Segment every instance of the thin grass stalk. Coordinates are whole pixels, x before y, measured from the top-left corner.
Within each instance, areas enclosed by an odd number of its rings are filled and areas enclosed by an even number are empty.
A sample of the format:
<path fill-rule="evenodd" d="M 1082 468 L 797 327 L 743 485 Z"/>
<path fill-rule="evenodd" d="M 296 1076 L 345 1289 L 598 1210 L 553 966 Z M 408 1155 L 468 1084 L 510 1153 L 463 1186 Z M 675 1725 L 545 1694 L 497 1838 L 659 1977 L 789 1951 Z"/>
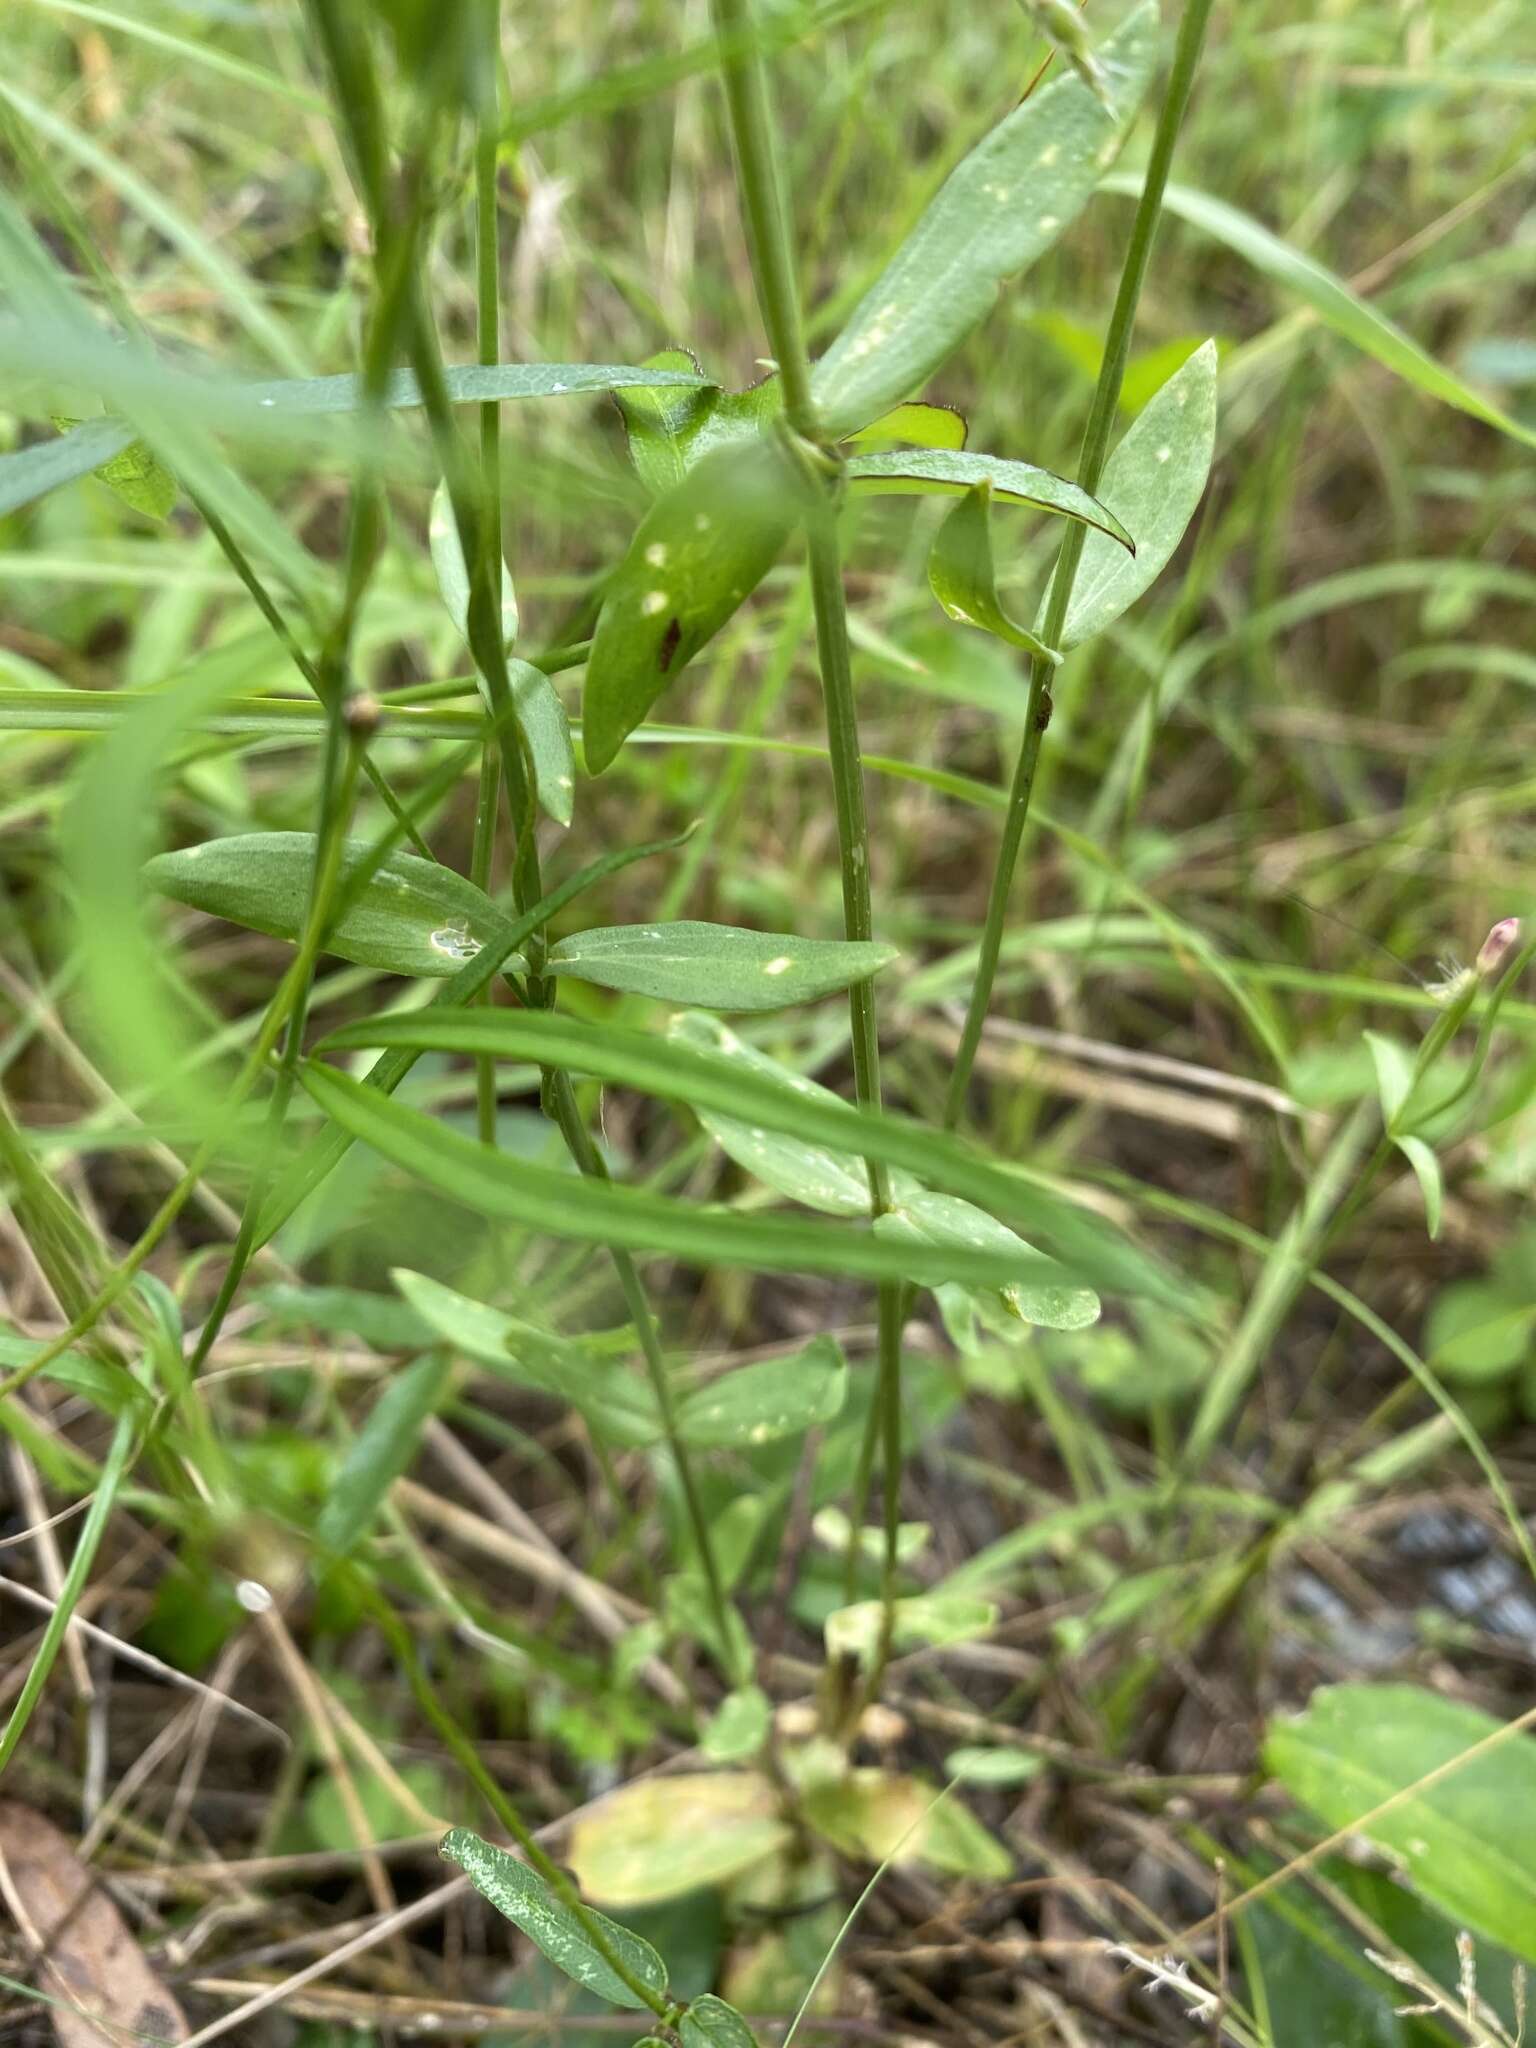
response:
<path fill-rule="evenodd" d="M 1091 495 L 1097 491 L 1108 455 L 1138 303 L 1150 259 L 1173 155 L 1207 30 L 1214 0 L 1186 0 L 1172 65 L 1112 312 L 1079 460 L 1077 482 Z M 1051 663 L 1037 658 L 1031 662 L 1024 715 L 1025 729 L 1013 775 L 1004 827 L 990 887 L 977 968 L 944 1104 L 945 1127 L 955 1127 L 962 1113 L 993 990 L 1017 860 L 1028 821 L 1042 741 L 1051 717 Z M 1047 646 L 1059 645 L 1086 539 L 1086 527 L 1070 521 L 1056 559 L 1041 636 Z"/>

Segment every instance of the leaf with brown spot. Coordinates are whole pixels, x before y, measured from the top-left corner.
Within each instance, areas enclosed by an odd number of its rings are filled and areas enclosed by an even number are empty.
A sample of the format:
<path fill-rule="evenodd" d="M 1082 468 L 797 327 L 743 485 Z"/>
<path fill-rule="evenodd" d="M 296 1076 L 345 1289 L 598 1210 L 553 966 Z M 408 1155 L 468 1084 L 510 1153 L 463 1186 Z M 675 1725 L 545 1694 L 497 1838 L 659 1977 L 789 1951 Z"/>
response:
<path fill-rule="evenodd" d="M 177 2002 L 155 1974 L 95 1872 L 81 1862 L 68 1838 L 36 1811 L 15 1800 L 0 1800 L 0 1897 L 33 1957 L 31 1980 L 53 2003 L 47 2007 L 60 2048 L 125 2048 L 126 2042 L 184 2042 L 190 2029 Z"/>

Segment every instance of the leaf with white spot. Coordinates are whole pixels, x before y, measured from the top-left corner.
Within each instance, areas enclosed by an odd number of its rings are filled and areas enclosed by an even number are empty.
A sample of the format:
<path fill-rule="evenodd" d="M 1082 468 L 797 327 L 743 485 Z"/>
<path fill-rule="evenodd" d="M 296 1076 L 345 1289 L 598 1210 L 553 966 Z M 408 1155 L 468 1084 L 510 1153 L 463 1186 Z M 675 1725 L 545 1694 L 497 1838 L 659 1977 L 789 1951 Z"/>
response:
<path fill-rule="evenodd" d="M 605 769 L 663 691 L 754 590 L 784 547 L 796 515 L 796 483 L 783 454 L 771 440 L 761 437 L 719 448 L 699 460 L 679 484 L 650 507 L 607 586 L 587 666 L 583 699 L 584 750 L 591 773 Z"/>
<path fill-rule="evenodd" d="M 992 307 L 1000 283 L 1040 256 L 1082 209 L 1115 155 L 1153 72 L 1158 50 L 1158 15 L 1154 3 L 1137 7 L 1093 53 L 1115 110 L 1111 114 L 1079 76 L 1062 77 L 1028 98 L 959 163 L 813 372 L 813 398 L 824 430 L 843 436 L 874 419 L 923 383 Z"/>
<path fill-rule="evenodd" d="M 643 2010 L 646 2002 L 621 1978 L 592 1939 L 591 1928 L 551 1888 L 544 1878 L 515 1856 L 488 1843 L 468 1829 L 456 1827 L 441 1840 L 439 1854 L 462 1869 L 476 1890 L 517 1927 L 567 1976 L 618 2007 Z M 590 1917 L 609 1953 L 619 1958 L 632 1978 L 660 1997 L 666 1994 L 668 1980 L 665 1963 L 651 1944 L 630 1930 L 588 1909 Z"/>
<path fill-rule="evenodd" d="M 1217 351 L 1213 340 L 1200 347 L 1148 402 L 1110 456 L 1099 485 L 1099 496 L 1135 536 L 1134 557 L 1098 534 L 1090 534 L 1084 546 L 1062 635 L 1063 649 L 1080 644 L 1112 623 L 1149 589 L 1176 550 L 1205 490 L 1214 449 L 1217 409 Z"/>
<path fill-rule="evenodd" d="M 1032 632 L 1014 622 L 998 598 L 990 535 L 990 485 L 982 484 L 968 491 L 941 526 L 930 553 L 929 580 L 935 596 L 950 619 L 975 627 L 1054 665 L 1061 657 Z"/>
<path fill-rule="evenodd" d="M 738 1369 L 689 1394 L 678 1404 L 678 1430 L 684 1441 L 695 1448 L 753 1448 L 803 1433 L 836 1417 L 846 1400 L 848 1370 L 838 1345 L 829 1337 L 818 1337 L 792 1358 L 774 1359 Z"/>
<path fill-rule="evenodd" d="M 963 495 L 984 484 L 1000 501 L 1014 503 L 1075 520 L 1108 536 L 1126 550 L 1134 547 L 1133 537 L 1105 506 L 1079 486 L 1035 465 L 979 452 L 899 449 L 850 456 L 845 469 L 851 489 L 857 493 L 943 495 Z"/>
<path fill-rule="evenodd" d="M 327 931 L 323 950 L 346 960 L 407 976 L 450 978 L 488 944 L 500 942 L 510 923 L 479 888 L 447 866 L 398 851 L 389 854 Z M 153 857 L 142 869 L 146 880 L 160 892 L 194 908 L 268 935 L 297 943 L 307 920 L 316 844 L 315 835 L 296 831 L 235 835 Z M 343 859 L 342 885 L 372 851 L 364 841 L 350 842 Z M 505 964 L 512 972 L 526 969 L 526 961 L 514 953 Z"/>
<path fill-rule="evenodd" d="M 1100 1301 L 1091 1289 L 1073 1285 L 1059 1267 L 981 1209 L 957 1197 L 918 1190 L 903 1195 L 898 1205 L 875 1221 L 876 1233 L 889 1239 L 927 1245 L 961 1245 L 1000 1252 L 1018 1251 L 1021 1278 L 999 1290 L 1004 1307 L 1023 1323 L 1064 1330 L 1083 1329 L 1098 1320 Z"/>
<path fill-rule="evenodd" d="M 706 923 L 684 922 L 593 929 L 560 941 L 548 955 L 548 971 L 619 990 L 726 1011 L 768 1011 L 825 996 L 866 980 L 897 957 L 896 948 L 872 942 L 822 941 Z"/>

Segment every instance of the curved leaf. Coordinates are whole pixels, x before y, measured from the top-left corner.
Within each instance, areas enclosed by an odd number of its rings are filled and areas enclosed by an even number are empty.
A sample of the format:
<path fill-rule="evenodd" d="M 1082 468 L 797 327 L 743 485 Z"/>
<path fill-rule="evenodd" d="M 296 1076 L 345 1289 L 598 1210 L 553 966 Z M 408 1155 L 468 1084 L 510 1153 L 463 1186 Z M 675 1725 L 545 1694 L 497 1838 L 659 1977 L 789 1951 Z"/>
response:
<path fill-rule="evenodd" d="M 1413 1886 L 1460 1925 L 1536 1961 L 1536 1840 L 1529 1823 L 1536 1810 L 1536 1739 L 1515 1733 L 1459 1766 L 1455 1760 L 1500 1731 L 1501 1723 L 1479 1710 L 1412 1685 L 1356 1683 L 1319 1688 L 1300 1717 L 1272 1723 L 1264 1751 L 1267 1766 L 1297 1800 L 1317 1813 L 1331 1829 L 1354 1828 L 1402 1864 Z M 1372 1810 L 1401 1792 L 1407 1795 L 1374 1819 Z M 1419 1782 L 1448 1764 L 1456 1767 L 1418 1790 Z"/>
<path fill-rule="evenodd" d="M 965 447 L 969 425 L 964 415 L 951 406 L 927 401 L 909 401 L 896 406 L 848 437 L 848 445 L 863 450 L 902 444 L 931 449 L 960 450 Z"/>
<path fill-rule="evenodd" d="M 977 627 L 1055 666 L 1061 655 L 1009 617 L 997 594 L 990 534 L 990 485 L 982 484 L 970 489 L 947 517 L 935 538 L 929 561 L 930 586 L 949 618 Z"/>
<path fill-rule="evenodd" d="M 651 506 L 608 585 L 587 665 L 583 699 L 584 748 L 590 771 L 601 773 L 665 688 L 730 617 L 761 580 L 786 543 L 795 514 L 795 483 L 782 452 L 761 436 L 753 442 L 719 448 L 699 460 L 678 486 Z"/>
<path fill-rule="evenodd" d="M 813 398 L 824 429 L 836 437 L 858 428 L 916 390 L 992 307 L 999 284 L 1041 255 L 1081 210 L 1110 163 L 1151 77 L 1159 43 L 1156 5 L 1138 6 L 1098 48 L 1094 55 L 1116 107 L 1112 115 L 1078 76 L 1060 78 L 1026 100 L 959 163 L 813 372 Z"/>
<path fill-rule="evenodd" d="M 644 2001 L 627 1986 L 595 1946 L 580 1919 L 535 1871 L 515 1856 L 488 1843 L 468 1829 L 454 1828 L 441 1840 L 439 1854 L 462 1869 L 476 1890 L 518 1927 L 567 1976 L 620 2008 L 645 2009 Z M 604 1939 L 636 1980 L 664 1997 L 668 1981 L 665 1963 L 650 1943 L 600 1914 L 591 1914 Z"/>
<path fill-rule="evenodd" d="M 396 851 L 388 856 L 328 932 L 324 949 L 342 958 L 404 976 L 449 978 L 508 929 L 508 921 L 478 888 L 447 866 Z M 144 877 L 159 891 L 189 906 L 274 937 L 298 942 L 307 916 L 316 838 L 300 831 L 236 835 L 153 857 L 143 867 Z M 364 841 L 352 841 L 344 858 L 343 877 L 367 858 L 371 850 Z M 525 964 L 514 954 L 507 963 L 514 971 Z"/>
<path fill-rule="evenodd" d="M 324 1112 L 347 1131 L 451 1199 L 551 1236 L 670 1255 L 704 1266 L 719 1264 L 765 1271 L 840 1273 L 870 1279 L 933 1281 L 953 1279 L 998 1287 L 1032 1278 L 1040 1256 L 952 1243 L 916 1246 L 886 1242 L 863 1229 L 797 1223 L 771 1215 L 747 1217 L 677 1201 L 636 1187 L 577 1177 L 496 1152 L 340 1072 L 308 1061 L 300 1070 L 303 1085 Z"/>
<path fill-rule="evenodd" d="M 682 1440 L 696 1448 L 755 1447 L 796 1435 L 835 1418 L 845 1404 L 848 1369 L 837 1344 L 829 1337 L 814 1338 L 796 1357 L 768 1360 L 733 1371 L 686 1396 L 679 1404 L 677 1422 Z"/>
<path fill-rule="evenodd" d="M 1163 194 L 1163 207 L 1223 243 L 1282 288 L 1296 294 L 1331 328 L 1391 371 L 1438 400 L 1471 415 L 1529 446 L 1536 446 L 1536 429 L 1516 420 L 1424 350 L 1410 335 L 1356 294 L 1335 273 L 1280 238 L 1239 208 L 1191 187 L 1170 183 Z M 1139 196 L 1141 179 L 1124 174 L 1105 181 L 1104 189 L 1125 196 Z"/>
<path fill-rule="evenodd" d="M 845 470 L 853 489 L 888 494 L 959 495 L 985 484 L 1001 499 L 1063 516 L 1099 530 L 1134 552 L 1135 540 L 1104 505 L 1070 481 L 1030 464 L 987 454 L 939 449 L 930 451 L 894 450 L 850 456 Z"/>
<path fill-rule="evenodd" d="M 1108 626 L 1149 589 L 1174 553 L 1204 493 L 1214 449 L 1218 368 L 1215 341 L 1206 341 L 1145 405 L 1110 457 L 1099 485 L 1099 494 L 1136 536 L 1136 551 L 1132 557 L 1103 536 L 1092 533 L 1085 542 L 1062 634 L 1063 648 L 1075 646 Z"/>
<path fill-rule="evenodd" d="M 813 940 L 734 927 L 684 921 L 675 923 L 595 928 L 560 941 L 548 954 L 548 972 L 662 1000 L 704 1005 L 723 1011 L 769 1011 L 820 998 L 866 980 L 897 957 L 896 948 L 872 942 Z"/>
<path fill-rule="evenodd" d="M 548 1012 L 431 1007 L 418 1013 L 388 1013 L 344 1027 L 326 1038 L 322 1051 L 378 1046 L 482 1054 L 561 1067 L 687 1104 L 695 1113 L 729 1113 L 766 1133 L 781 1132 L 835 1156 L 844 1172 L 867 1156 L 962 1193 L 1052 1242 L 1065 1265 L 1038 1261 L 1041 1280 L 1069 1272 L 1117 1289 L 1187 1306 L 1175 1282 L 1108 1223 L 1052 1191 L 995 1166 L 960 1139 L 888 1113 L 875 1115 L 855 1108 L 814 1083 L 789 1076 L 710 1018 L 689 1016 L 678 1036 L 666 1040 Z M 869 1194 L 860 1164 L 858 1210 L 819 1203 L 833 1213 L 864 1214 Z"/>

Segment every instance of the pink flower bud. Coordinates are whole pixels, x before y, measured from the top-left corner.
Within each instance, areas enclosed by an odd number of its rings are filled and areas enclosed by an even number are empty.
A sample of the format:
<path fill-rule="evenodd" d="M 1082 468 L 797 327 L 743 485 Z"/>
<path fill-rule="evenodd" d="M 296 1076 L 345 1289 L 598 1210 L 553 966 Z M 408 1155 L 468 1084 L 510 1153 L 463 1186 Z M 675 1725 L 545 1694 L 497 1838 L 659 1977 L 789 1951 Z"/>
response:
<path fill-rule="evenodd" d="M 1519 918 L 1511 916 L 1500 920 L 1492 926 L 1477 956 L 1476 969 L 1479 976 L 1486 978 L 1496 974 L 1520 938 L 1521 924 Z"/>

